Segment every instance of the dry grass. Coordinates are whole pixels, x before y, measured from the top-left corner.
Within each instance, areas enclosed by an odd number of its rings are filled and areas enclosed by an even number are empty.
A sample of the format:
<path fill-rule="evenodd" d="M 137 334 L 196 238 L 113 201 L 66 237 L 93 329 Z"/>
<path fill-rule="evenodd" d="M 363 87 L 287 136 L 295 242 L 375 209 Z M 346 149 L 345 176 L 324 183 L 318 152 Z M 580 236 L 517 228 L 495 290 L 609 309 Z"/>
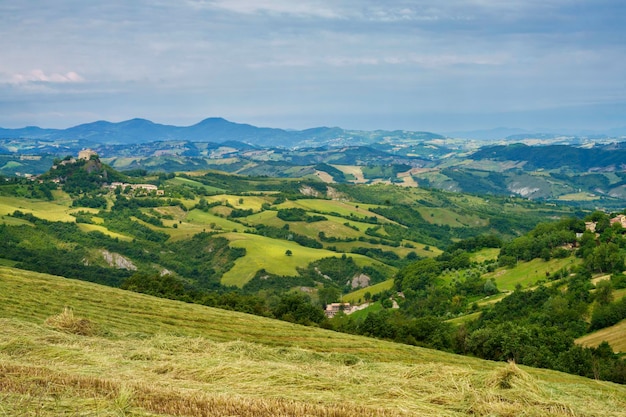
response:
<path fill-rule="evenodd" d="M 316 404 L 269 398 L 247 398 L 238 396 L 197 392 L 182 393 L 165 388 L 154 388 L 144 383 L 129 384 L 116 380 L 90 376 L 80 376 L 58 373 L 44 367 L 22 366 L 9 366 L 0 364 L 0 392 L 21 396 L 23 404 L 29 402 L 41 409 L 37 415 L 50 415 L 47 413 L 59 411 L 58 403 L 59 397 L 70 396 L 78 400 L 79 406 L 76 411 L 96 411 L 90 407 L 85 408 L 85 401 L 94 403 L 94 408 L 99 408 L 106 416 L 111 412 L 118 415 L 144 415 L 145 411 L 174 416 L 239 416 L 243 417 L 314 416 L 334 417 L 361 416 L 399 416 L 404 414 L 382 409 L 373 409 L 352 405 L 339 405 L 327 407 Z"/>
<path fill-rule="evenodd" d="M 604 341 L 607 341 L 611 346 L 615 352 L 626 352 L 626 320 L 622 320 L 622 321 L 614 325 L 589 334 L 577 339 L 576 343 L 586 346 L 596 347 Z"/>
<path fill-rule="evenodd" d="M 46 325 L 60 331 L 67 333 L 85 336 L 92 336 L 96 334 L 96 328 L 90 320 L 82 318 L 75 317 L 71 308 L 65 307 L 63 312 L 57 315 L 49 317 L 45 322 Z"/>
<path fill-rule="evenodd" d="M 626 408 L 626 387 L 599 382 L 560 373 L 480 360 L 424 349 L 304 327 L 248 315 L 181 303 L 50 276 L 0 267 L 0 416 L 268 416 L 504 416 L 620 416 Z M 68 324 L 57 327 L 43 323 L 51 321 L 71 324 L 82 319 L 92 322 L 100 331 L 88 336 L 65 330 Z M 64 310 L 52 320 L 46 318 L 69 305 L 75 310 Z"/>

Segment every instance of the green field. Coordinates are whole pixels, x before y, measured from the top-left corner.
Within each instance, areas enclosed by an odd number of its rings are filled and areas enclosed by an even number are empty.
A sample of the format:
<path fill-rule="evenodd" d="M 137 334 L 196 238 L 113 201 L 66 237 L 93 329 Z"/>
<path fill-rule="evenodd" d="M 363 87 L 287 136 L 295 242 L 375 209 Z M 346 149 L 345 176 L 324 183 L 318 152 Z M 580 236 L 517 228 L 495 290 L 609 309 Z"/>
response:
<path fill-rule="evenodd" d="M 355 320 L 363 320 L 371 313 L 376 313 L 382 310 L 384 310 L 380 301 L 377 301 L 372 303 L 364 309 L 356 311 L 351 314 L 350 315 L 351 318 Z"/>
<path fill-rule="evenodd" d="M 484 277 L 488 279 L 495 278 L 498 289 L 513 291 L 518 284 L 524 287 L 529 287 L 535 285 L 538 281 L 546 279 L 546 272 L 552 273 L 564 267 L 570 267 L 580 263 L 581 259 L 570 257 L 563 259 L 553 259 L 547 262 L 541 259 L 537 259 L 527 262 L 519 262 L 517 266 L 511 269 L 500 268 L 494 272 L 485 274 Z"/>
<path fill-rule="evenodd" d="M 223 236 L 230 240 L 232 247 L 246 248 L 246 256 L 235 261 L 235 266 L 223 276 L 221 282 L 225 285 L 235 285 L 241 287 L 252 278 L 258 270 L 263 269 L 272 274 L 293 276 L 297 274 L 296 267 L 301 267 L 321 258 L 338 256 L 336 252 L 320 249 L 315 249 L 301 246 L 295 242 L 277 239 L 273 239 L 259 235 L 242 233 L 227 233 Z M 360 266 L 376 264 L 383 265 L 362 255 L 352 254 L 355 263 Z M 292 252 L 291 256 L 285 255 L 288 249 Z"/>
<path fill-rule="evenodd" d="M 470 258 L 471 262 L 481 263 L 487 260 L 494 260 L 498 257 L 500 250 L 499 248 L 486 248 L 474 253 L 470 253 Z"/>
<path fill-rule="evenodd" d="M 624 289 L 613 290 L 613 296 L 615 301 L 619 300 L 625 297 L 626 297 L 626 288 Z"/>
<path fill-rule="evenodd" d="M 1 224 L 5 224 L 10 226 L 31 225 L 33 224 L 26 220 L 21 218 L 17 218 L 6 215 L 1 215 L 0 218 L 0 222 Z"/>
<path fill-rule="evenodd" d="M 479 227 L 486 226 L 488 222 L 487 221 L 476 216 L 458 214 L 449 209 L 436 207 L 419 207 L 417 210 L 427 222 L 440 225 L 447 225 L 451 227 Z"/>
<path fill-rule="evenodd" d="M 362 233 L 344 225 L 346 219 L 326 217 L 329 220 L 309 223 L 307 222 L 289 222 L 290 230 L 296 233 L 304 235 L 313 238 L 318 238 L 320 232 L 324 232 L 327 237 L 344 238 L 357 238 L 365 235 Z"/>
<path fill-rule="evenodd" d="M 233 207 L 239 209 L 251 209 L 255 211 L 260 211 L 263 204 L 272 202 L 274 198 L 273 197 L 259 196 L 241 196 L 225 194 L 218 195 L 206 197 L 206 199 L 209 203 L 216 202 L 220 202 L 224 204 L 228 203 Z"/>
<path fill-rule="evenodd" d="M 206 227 L 212 224 L 221 228 L 226 231 L 231 231 L 235 229 L 240 229 L 244 227 L 241 224 L 213 214 L 209 212 L 205 212 L 196 209 L 189 212 L 188 213 L 185 219 L 189 224 L 193 225 Z"/>
<path fill-rule="evenodd" d="M 600 199 L 600 197 L 596 195 L 585 192 L 582 192 L 578 193 L 574 193 L 562 195 L 558 196 L 558 200 L 565 201 L 592 201 Z"/>
<path fill-rule="evenodd" d="M 167 180 L 167 183 L 173 185 L 184 185 L 204 189 L 210 192 L 223 192 L 224 190 L 219 188 L 203 184 L 201 182 L 182 177 L 176 177 L 171 179 Z"/>
<path fill-rule="evenodd" d="M 249 417 L 308 416 L 343 417 L 398 416 L 621 416 L 626 408 L 626 387 L 551 371 L 475 359 L 442 352 L 291 324 L 261 317 L 172 301 L 77 281 L 0 266 L 0 413 L 7 416 L 164 416 L 244 416 Z"/>
<path fill-rule="evenodd" d="M 0 258 L 0 266 L 4 266 L 13 267 L 19 262 L 11 260 L 8 259 Z"/>
<path fill-rule="evenodd" d="M 360 218 L 375 217 L 385 222 L 392 222 L 383 216 L 373 213 L 368 210 L 371 208 L 378 207 L 378 205 L 366 204 L 331 200 L 317 199 L 297 199 L 299 200 L 285 202 L 277 206 L 277 208 L 300 208 L 311 211 L 327 214 L 337 213 L 341 216 L 348 216 L 353 215 Z"/>
<path fill-rule="evenodd" d="M 70 215 L 70 208 L 71 200 L 63 199 L 62 200 L 48 201 L 21 198 L 17 197 L 3 196 L 0 199 L 0 215 L 12 214 L 16 209 L 25 213 L 30 213 L 40 218 L 51 221 L 59 221 L 74 222 L 75 218 Z"/>
<path fill-rule="evenodd" d="M 106 228 L 102 226 L 94 224 L 89 224 L 79 223 L 78 226 L 81 230 L 85 232 L 89 232 L 96 231 L 112 237 L 127 241 L 131 241 L 132 237 L 115 232 L 110 231 Z"/>
<path fill-rule="evenodd" d="M 451 319 L 447 320 L 447 322 L 458 326 L 460 325 L 476 319 L 480 316 L 481 312 L 476 312 L 464 315 Z"/>
<path fill-rule="evenodd" d="M 282 220 L 277 217 L 277 212 L 272 210 L 267 210 L 245 217 L 246 222 L 254 225 L 263 224 L 269 226 L 278 227 L 280 228 L 289 223 Z"/>
<path fill-rule="evenodd" d="M 425 250 L 426 245 L 415 242 L 409 242 L 416 247 L 414 248 L 409 248 L 401 246 L 398 247 L 386 246 L 378 244 L 374 244 L 367 242 L 356 241 L 352 242 L 338 242 L 328 243 L 328 245 L 336 247 L 338 251 L 349 252 L 354 248 L 361 247 L 377 249 L 376 248 L 386 251 L 390 251 L 395 253 L 401 257 L 404 257 L 411 252 L 415 252 L 418 256 L 425 257 L 435 257 L 443 253 L 440 249 L 430 246 L 429 250 Z M 408 242 L 407 240 L 402 243 Z"/>
<path fill-rule="evenodd" d="M 352 304 L 358 304 L 360 299 L 363 303 L 365 300 L 364 293 L 368 292 L 373 295 L 392 288 L 394 283 L 393 279 L 390 279 L 383 282 L 369 286 L 370 287 L 362 288 L 342 296 L 342 302 L 348 302 Z"/>

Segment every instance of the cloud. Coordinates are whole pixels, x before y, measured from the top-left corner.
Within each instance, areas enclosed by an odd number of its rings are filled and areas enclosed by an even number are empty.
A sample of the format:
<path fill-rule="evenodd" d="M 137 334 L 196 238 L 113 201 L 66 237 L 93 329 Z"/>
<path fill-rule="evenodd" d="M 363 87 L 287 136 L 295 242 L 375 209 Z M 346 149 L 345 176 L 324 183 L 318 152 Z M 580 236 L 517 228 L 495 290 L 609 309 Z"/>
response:
<path fill-rule="evenodd" d="M 251 15 L 261 13 L 280 15 L 289 15 L 301 17 L 313 17 L 329 19 L 335 19 L 343 17 L 337 9 L 324 5 L 320 2 L 281 0 L 216 0 L 212 1 L 190 0 L 189 4 L 196 8 L 213 8 L 230 11 L 235 13 Z"/>
<path fill-rule="evenodd" d="M 624 68 L 626 61 L 623 20 L 626 4 L 623 0 L 319 0 L 150 0 L 93 2 L 58 0 L 53 7 L 44 0 L 0 3 L 0 103 L 24 103 L 26 111 L 36 106 L 46 118 L 63 105 L 65 115 L 87 121 L 75 112 L 87 108 L 99 118 L 162 115 L 223 115 L 239 120 L 264 116 L 295 128 L 286 115 L 298 113 L 303 119 L 342 125 L 341 116 L 357 125 L 357 115 L 383 112 L 387 115 L 405 112 L 418 129 L 419 115 L 432 108 L 451 113 L 472 110 L 487 112 L 533 108 L 538 106 L 625 99 Z M 0 111 L 0 123 L 9 116 Z M 268 101 L 281 104 L 268 108 Z"/>
<path fill-rule="evenodd" d="M 73 71 L 68 72 L 64 74 L 56 73 L 47 74 L 42 70 L 36 69 L 26 73 L 17 73 L 12 75 L 9 84 L 22 85 L 36 83 L 51 83 L 55 84 L 76 83 L 84 82 L 84 78 L 77 73 Z"/>
<path fill-rule="evenodd" d="M 401 55 L 361 56 L 328 56 L 315 58 L 290 58 L 256 62 L 249 64 L 249 68 L 284 67 L 320 67 L 324 66 L 339 67 L 372 66 L 385 65 L 389 66 L 404 65 L 412 65 L 424 68 L 437 69 L 462 65 L 489 66 L 494 66 L 503 65 L 509 63 L 511 59 L 507 56 L 503 54 L 466 55 L 458 54 L 434 54 L 428 55 L 406 54 Z"/>

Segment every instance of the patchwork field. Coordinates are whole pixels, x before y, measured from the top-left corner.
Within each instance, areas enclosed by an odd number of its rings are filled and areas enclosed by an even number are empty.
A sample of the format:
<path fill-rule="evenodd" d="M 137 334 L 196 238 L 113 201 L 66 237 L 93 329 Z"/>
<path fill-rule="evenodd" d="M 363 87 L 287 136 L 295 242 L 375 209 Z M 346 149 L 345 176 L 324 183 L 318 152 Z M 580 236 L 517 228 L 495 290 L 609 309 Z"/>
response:
<path fill-rule="evenodd" d="M 251 209 L 255 211 L 261 210 L 261 206 L 265 203 L 271 203 L 275 199 L 271 197 L 261 196 L 241 196 L 225 194 L 221 194 L 219 195 L 206 197 L 206 199 L 209 203 L 216 202 L 227 203 L 231 205 L 232 207 L 240 209 Z"/>
<path fill-rule="evenodd" d="M 354 178 L 351 182 L 358 184 L 359 183 L 365 183 L 368 181 L 364 178 L 362 170 L 360 166 L 338 165 L 331 165 L 341 171 L 345 174 L 350 176 Z"/>
<path fill-rule="evenodd" d="M 167 180 L 167 183 L 173 185 L 183 185 L 195 187 L 204 189 L 210 192 L 223 192 L 224 190 L 219 188 L 203 184 L 201 182 L 181 177 L 177 177 Z"/>
<path fill-rule="evenodd" d="M 0 267 L 0 393 L 2 414 L 49 417 L 62 415 L 131 416 L 216 416 L 229 415 L 262 417 L 295 416 L 514 416 L 621 416 L 626 408 L 626 387 L 555 372 L 487 361 L 291 324 L 239 313 L 176 302 L 47 275 Z"/>
<path fill-rule="evenodd" d="M 383 216 L 370 212 L 368 209 L 378 207 L 377 205 L 348 202 L 332 200 L 314 199 L 297 199 L 299 200 L 285 202 L 277 206 L 277 208 L 301 208 L 310 211 L 319 212 L 325 214 L 331 214 L 336 213 L 342 216 L 348 216 L 352 215 L 360 218 L 375 217 L 386 222 L 392 222 Z"/>
<path fill-rule="evenodd" d="M 589 193 L 585 192 L 582 192 L 578 193 L 574 193 L 562 195 L 558 196 L 558 200 L 565 201 L 590 201 L 599 200 L 600 198 L 599 196 Z"/>
<path fill-rule="evenodd" d="M 487 225 L 487 221 L 476 216 L 465 215 L 461 215 L 445 208 L 429 207 L 420 207 L 418 210 L 424 219 L 429 223 L 441 225 L 447 225 L 451 227 L 461 227 L 472 226 L 479 227 Z"/>
<path fill-rule="evenodd" d="M 527 262 L 519 262 L 517 266 L 511 269 L 507 269 L 501 268 L 493 272 L 483 275 L 488 279 L 495 278 L 499 290 L 506 290 L 513 291 L 518 284 L 523 287 L 527 287 L 535 285 L 537 281 L 546 279 L 546 272 L 551 273 L 555 272 L 564 267 L 570 267 L 579 263 L 581 259 L 571 257 L 563 259 L 553 259 L 547 262 L 541 259 L 537 259 Z"/>
<path fill-rule="evenodd" d="M 38 217 L 51 221 L 65 221 L 72 222 L 76 219 L 69 214 L 76 209 L 70 209 L 71 200 L 65 199 L 50 201 L 37 200 L 6 196 L 0 197 L 0 215 L 10 214 L 18 210 L 26 213 L 30 213 Z"/>
<path fill-rule="evenodd" d="M 326 257 L 338 256 L 336 252 L 320 249 L 315 249 L 301 246 L 294 242 L 269 238 L 253 234 L 237 233 L 227 233 L 222 236 L 230 240 L 233 247 L 241 247 L 246 249 L 246 256 L 237 260 L 233 268 L 224 275 L 221 282 L 226 285 L 242 286 L 251 279 L 258 270 L 264 269 L 268 272 L 279 275 L 288 275 L 292 276 L 297 274 L 296 267 L 300 267 L 316 260 Z M 361 255 L 351 254 L 358 266 L 377 264 L 379 263 Z M 291 251 L 291 255 L 287 255 L 287 250 Z"/>

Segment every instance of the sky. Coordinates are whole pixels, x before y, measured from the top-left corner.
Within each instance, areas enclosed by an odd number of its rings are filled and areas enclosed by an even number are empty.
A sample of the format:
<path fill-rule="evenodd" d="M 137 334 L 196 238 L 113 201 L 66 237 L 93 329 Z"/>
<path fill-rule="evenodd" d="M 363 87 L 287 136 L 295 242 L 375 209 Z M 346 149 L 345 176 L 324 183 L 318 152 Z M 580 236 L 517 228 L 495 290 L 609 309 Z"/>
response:
<path fill-rule="evenodd" d="M 622 0 L 319 0 L 120 0 L 95 1 L 73 0 L 0 0 L 0 126 L 7 128 L 31 125 L 62 128 L 98 120 L 121 121 L 138 117 L 165 124 L 190 125 L 208 117 L 222 117 L 235 122 L 280 128 L 301 129 L 320 126 L 338 126 L 350 129 L 427 130 L 441 132 L 494 128 L 504 126 L 535 130 L 574 129 L 601 130 L 626 126 L 626 2 Z"/>

